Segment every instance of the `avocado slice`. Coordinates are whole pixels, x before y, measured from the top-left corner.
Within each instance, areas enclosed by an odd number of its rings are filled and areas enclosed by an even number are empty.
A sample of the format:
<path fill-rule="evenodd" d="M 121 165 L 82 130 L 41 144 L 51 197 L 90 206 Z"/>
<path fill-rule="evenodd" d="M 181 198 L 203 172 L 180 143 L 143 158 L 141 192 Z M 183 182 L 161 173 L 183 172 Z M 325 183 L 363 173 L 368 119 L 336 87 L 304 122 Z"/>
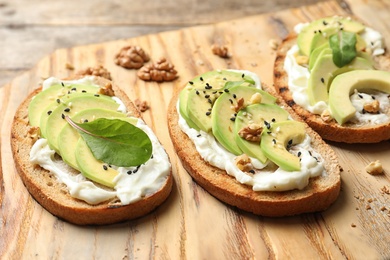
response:
<path fill-rule="evenodd" d="M 268 158 L 282 169 L 288 171 L 298 171 L 301 169 L 299 157 L 290 153 L 288 150 L 290 146 L 301 143 L 305 138 L 306 134 L 305 130 L 305 126 L 303 123 L 296 121 L 289 120 L 273 123 L 268 129 L 264 129 L 262 133 L 261 142 L 261 148 L 263 152 Z"/>
<path fill-rule="evenodd" d="M 334 78 L 338 75 L 352 70 L 363 69 L 371 70 L 374 69 L 372 62 L 361 57 L 357 57 L 350 63 L 340 68 L 336 66 L 333 62 L 333 58 L 332 54 L 325 54 L 318 59 L 316 63 L 311 72 L 308 82 L 308 86 L 307 90 L 309 101 L 311 105 L 315 105 L 317 102 L 322 101 L 328 102 L 328 90 L 331 83 Z"/>
<path fill-rule="evenodd" d="M 76 160 L 81 173 L 87 178 L 93 181 L 101 184 L 108 187 L 112 188 L 116 187 L 115 186 L 114 178 L 118 175 L 118 171 L 110 167 L 107 164 L 100 161 L 95 158 L 92 153 L 85 141 L 81 138 L 79 138 L 76 145 L 74 153 L 75 153 Z"/>
<path fill-rule="evenodd" d="M 65 124 L 63 128 L 61 129 L 57 140 L 59 152 L 64 162 L 65 162 L 72 167 L 79 170 L 76 159 L 75 153 L 74 151 L 80 135 L 77 130 L 73 128 L 70 124 Z M 92 121 L 99 118 L 119 119 L 120 118 L 129 119 L 133 119 L 132 124 L 136 124 L 137 119 L 131 118 L 127 118 L 125 114 L 111 110 L 99 108 L 89 108 L 91 109 L 86 109 L 79 112 L 70 118 L 77 123 L 82 123 L 86 121 Z"/>
<path fill-rule="evenodd" d="M 339 28 L 331 27 L 327 28 L 320 33 L 315 34 L 315 35 L 312 40 L 310 48 L 310 53 L 316 49 L 318 47 L 326 43 L 330 44 L 329 43 L 329 37 L 339 32 L 340 30 Z M 362 38 L 360 35 L 356 34 L 356 46 L 355 44 L 356 51 L 363 51 L 366 47 L 366 43 Z"/>
<path fill-rule="evenodd" d="M 44 124 L 41 119 L 41 129 L 45 127 L 46 138 L 50 147 L 59 153 L 58 142 L 58 137 L 62 128 L 67 124 L 66 119 L 65 121 L 64 116 L 72 116 L 81 111 L 88 108 L 98 107 L 116 111 L 120 105 L 111 98 L 107 96 L 87 93 L 82 93 L 84 94 L 69 98 L 66 102 L 59 104 L 51 113 L 47 118 L 46 122 Z"/>
<path fill-rule="evenodd" d="M 277 98 L 262 90 L 253 87 L 245 86 L 236 86 L 231 88 L 230 88 L 228 92 L 224 92 L 215 102 L 211 112 L 212 128 L 212 132 L 214 136 L 221 145 L 230 152 L 236 155 L 243 153 L 235 141 L 234 132 L 234 122 L 236 119 L 236 113 L 232 107 L 236 105 L 238 100 L 242 98 L 247 103 L 251 98 L 254 94 L 259 93 L 262 97 L 261 103 L 274 104 Z"/>
<path fill-rule="evenodd" d="M 313 39 L 318 33 L 321 34 L 321 32 L 326 30 L 329 28 L 335 28 L 339 30 L 341 28 L 346 31 L 357 33 L 357 34 L 361 32 L 365 29 L 364 25 L 356 21 L 346 18 L 338 17 L 332 16 L 334 17 L 329 17 L 316 20 L 312 22 L 300 32 L 297 39 L 297 43 L 301 53 L 303 55 L 309 56 L 312 49 L 312 43 Z"/>
<path fill-rule="evenodd" d="M 253 79 L 241 73 L 235 71 L 221 70 L 215 70 L 204 73 L 190 81 L 182 91 L 181 90 L 180 97 L 179 110 L 184 119 L 186 120 L 190 127 L 207 132 L 211 132 L 211 110 L 215 101 L 223 92 L 224 88 L 228 88 L 227 82 L 240 82 L 244 85 L 252 85 L 255 83 Z"/>
<path fill-rule="evenodd" d="M 276 122 L 287 120 L 289 115 L 287 111 L 275 104 L 270 104 L 261 103 L 257 104 L 249 105 L 238 112 L 234 125 L 234 134 L 235 140 L 239 148 L 246 154 L 251 157 L 258 159 L 262 164 L 266 163 L 267 159 L 260 146 L 260 141 L 258 142 L 249 141 L 243 138 L 239 135 L 239 131 L 245 127 L 251 124 L 257 124 L 262 125 L 263 129 L 267 127 L 266 125 Z"/>
<path fill-rule="evenodd" d="M 322 55 L 327 54 L 332 54 L 332 51 L 330 47 L 328 42 L 319 46 L 312 51 L 309 58 L 309 63 L 308 67 L 310 72 L 311 71 L 319 57 L 320 58 Z"/>
<path fill-rule="evenodd" d="M 28 108 L 28 112 L 29 122 L 31 126 L 40 126 L 40 118 L 44 109 L 48 107 L 52 102 L 58 99 L 62 99 L 64 96 L 75 93 L 81 93 L 85 92 L 90 93 L 96 93 L 99 91 L 99 87 L 91 85 L 77 84 L 55 84 L 40 92 L 35 96 L 33 98 L 30 103 Z"/>
<path fill-rule="evenodd" d="M 351 103 L 350 96 L 355 90 L 376 90 L 390 94 L 390 72 L 377 70 L 355 70 L 337 76 L 333 81 L 330 87 L 329 94 L 329 105 L 332 115 L 340 125 L 341 125 L 347 122 L 355 115 L 356 109 Z"/>

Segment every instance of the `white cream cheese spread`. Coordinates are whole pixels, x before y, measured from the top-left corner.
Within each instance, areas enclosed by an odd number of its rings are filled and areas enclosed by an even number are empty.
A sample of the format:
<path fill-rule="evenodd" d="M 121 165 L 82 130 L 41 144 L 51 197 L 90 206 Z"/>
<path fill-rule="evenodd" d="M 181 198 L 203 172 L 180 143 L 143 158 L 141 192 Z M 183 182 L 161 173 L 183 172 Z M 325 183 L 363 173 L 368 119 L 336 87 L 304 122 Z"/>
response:
<path fill-rule="evenodd" d="M 309 101 L 307 93 L 307 89 L 310 72 L 308 68 L 298 64 L 295 57 L 299 53 L 299 49 L 298 45 L 294 45 L 288 50 L 284 64 L 284 69 L 288 75 L 288 85 L 295 103 L 314 114 L 322 114 L 325 110 L 329 110 L 328 103 L 321 101 L 312 106 Z M 351 119 L 351 122 L 363 124 L 379 124 L 384 123 L 390 120 L 386 113 L 376 114 L 362 113 L 365 99 L 360 98 L 361 94 L 365 97 L 374 98 L 379 100 L 381 105 L 381 112 L 385 112 L 390 105 L 387 93 L 375 92 L 368 95 L 367 94 L 355 92 L 351 97 L 351 101 L 353 105 L 357 110 L 355 117 Z M 360 35 L 371 49 L 372 51 L 372 55 L 382 55 L 384 52 L 384 41 L 382 35 L 378 32 L 368 27 L 366 27 L 364 31 Z M 310 24 L 308 22 L 295 25 L 294 30 L 297 34 L 304 28 Z"/>
<path fill-rule="evenodd" d="M 113 190 L 100 188 L 87 179 L 80 173 L 74 174 L 74 170 L 60 159 L 55 158 L 55 151 L 50 148 L 46 139 L 42 138 L 38 139 L 34 144 L 30 152 L 30 161 L 51 172 L 57 179 L 59 183 L 64 183 L 67 187 L 71 196 L 78 199 L 85 201 L 90 204 L 98 204 L 116 197 L 120 200 L 122 205 L 126 205 L 141 199 L 145 196 L 152 194 L 162 188 L 166 181 L 167 177 L 170 173 L 171 167 L 168 156 L 164 149 L 151 129 L 139 118 L 136 126 L 145 132 L 149 137 L 152 143 L 152 158 L 139 167 L 112 167 L 117 169 L 118 173 L 114 180 L 116 184 Z M 56 80 L 51 78 L 43 84 L 44 88 L 50 87 L 50 84 L 60 83 Z M 93 78 L 82 79 L 85 84 L 93 84 Z M 66 84 L 77 83 L 82 83 L 81 80 L 65 82 Z M 116 98 L 117 103 L 124 105 L 120 99 Z M 129 170 L 134 173 L 128 174 Z"/>
<path fill-rule="evenodd" d="M 246 173 L 240 170 L 235 163 L 236 156 L 229 152 L 218 143 L 212 134 L 190 128 L 185 120 L 180 114 L 178 102 L 177 109 L 180 118 L 178 123 L 182 131 L 191 139 L 200 155 L 205 161 L 218 168 L 224 170 L 230 175 L 234 177 L 240 183 L 252 186 L 254 191 L 284 191 L 296 189 L 302 189 L 307 186 L 309 182 L 309 178 L 319 176 L 326 173 L 323 164 L 321 156 L 313 150 L 310 144 L 310 138 L 307 134 L 305 140 L 301 143 L 292 147 L 290 152 L 296 154 L 300 153 L 301 163 L 301 170 L 291 172 L 283 170 L 269 161 L 265 164 L 263 164 L 255 158 L 251 158 L 251 162 L 256 170 L 254 174 Z M 260 88 L 260 81 L 256 74 L 250 74 L 246 71 L 238 71 L 250 76 L 255 80 L 257 88 Z"/>

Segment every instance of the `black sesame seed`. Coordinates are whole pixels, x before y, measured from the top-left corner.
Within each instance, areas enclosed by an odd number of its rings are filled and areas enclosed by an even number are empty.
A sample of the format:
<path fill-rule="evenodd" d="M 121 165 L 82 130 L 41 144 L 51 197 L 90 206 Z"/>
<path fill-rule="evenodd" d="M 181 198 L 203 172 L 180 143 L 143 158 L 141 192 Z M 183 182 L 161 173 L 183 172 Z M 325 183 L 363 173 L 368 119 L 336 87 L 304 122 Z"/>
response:
<path fill-rule="evenodd" d="M 362 109 L 362 114 L 365 114 L 366 112 L 366 110 L 364 109 Z"/>
<path fill-rule="evenodd" d="M 245 74 L 242 74 L 242 78 L 246 77 L 245 76 Z"/>
<path fill-rule="evenodd" d="M 103 165 L 103 169 L 105 170 L 109 170 L 108 169 L 107 165 Z"/>
<path fill-rule="evenodd" d="M 312 156 L 312 155 L 311 151 L 308 151 L 309 155 Z"/>
<path fill-rule="evenodd" d="M 374 46 L 374 42 L 371 41 L 371 46 Z"/>
<path fill-rule="evenodd" d="M 324 26 L 328 25 L 328 24 L 324 19 L 323 24 Z"/>
<path fill-rule="evenodd" d="M 211 114 L 211 112 L 206 112 L 206 116 L 212 115 Z"/>
<path fill-rule="evenodd" d="M 65 119 L 65 115 L 63 114 L 61 114 L 62 119 Z"/>
<path fill-rule="evenodd" d="M 198 134 L 197 137 L 201 137 L 201 134 Z"/>
<path fill-rule="evenodd" d="M 212 104 L 212 101 L 209 97 L 208 102 L 208 103 Z"/>
<path fill-rule="evenodd" d="M 199 91 L 197 90 L 196 89 L 196 94 L 199 95 Z"/>
<path fill-rule="evenodd" d="M 95 97 L 99 97 L 101 95 L 97 94 L 94 94 Z"/>
<path fill-rule="evenodd" d="M 293 141 L 291 138 L 288 142 L 288 145 L 292 145 Z"/>
<path fill-rule="evenodd" d="M 321 82 L 324 83 L 325 82 L 324 78 L 321 78 Z"/>
<path fill-rule="evenodd" d="M 191 81 L 189 81 L 189 84 L 191 85 L 195 84 Z"/>
<path fill-rule="evenodd" d="M 56 101 L 59 105 L 61 101 L 60 100 L 60 99 L 56 99 Z"/>
<path fill-rule="evenodd" d="M 374 101 L 376 99 L 375 96 L 371 96 Z"/>
<path fill-rule="evenodd" d="M 88 121 L 88 119 L 86 119 L 82 122 L 87 123 Z"/>
<path fill-rule="evenodd" d="M 229 99 L 230 103 L 233 104 L 233 100 L 231 99 Z"/>
<path fill-rule="evenodd" d="M 70 108 L 66 108 L 65 107 L 64 112 L 70 112 Z"/>
<path fill-rule="evenodd" d="M 276 144 L 276 140 L 274 139 L 272 139 L 272 141 L 275 145 Z"/>
<path fill-rule="evenodd" d="M 46 113 L 49 115 L 51 115 L 52 111 L 51 110 Z"/>
<path fill-rule="evenodd" d="M 298 152 L 297 156 L 298 155 L 299 158 L 301 156 L 301 152 Z"/>
<path fill-rule="evenodd" d="M 203 77 L 200 77 L 200 80 L 203 81 Z"/>
<path fill-rule="evenodd" d="M 269 123 L 266 121 L 264 121 L 264 125 L 268 128 L 266 129 L 270 129 L 271 127 L 270 123 Z"/>
<path fill-rule="evenodd" d="M 364 97 L 360 94 L 358 94 L 359 99 L 360 98 L 362 98 Z"/>
<path fill-rule="evenodd" d="M 223 94 L 223 91 L 219 91 L 219 94 Z"/>
<path fill-rule="evenodd" d="M 151 159 L 153 159 L 153 153 L 151 156 Z"/>
<path fill-rule="evenodd" d="M 205 98 L 209 98 L 211 96 L 207 94 L 206 96 L 205 94 Z"/>
<path fill-rule="evenodd" d="M 229 93 L 229 89 L 224 89 L 224 92 Z"/>
<path fill-rule="evenodd" d="M 67 94 L 71 94 L 70 90 L 69 92 L 68 90 Z"/>
<path fill-rule="evenodd" d="M 271 131 L 267 131 L 267 134 L 271 134 L 272 132 Z"/>
<path fill-rule="evenodd" d="M 62 81 L 61 83 L 62 87 L 65 87 L 64 83 Z"/>
<path fill-rule="evenodd" d="M 314 33 L 315 35 L 317 32 L 317 30 L 315 30 Z"/>
<path fill-rule="evenodd" d="M 74 87 L 70 90 L 75 91 L 78 89 L 75 87 Z"/>
<path fill-rule="evenodd" d="M 85 90 L 80 91 L 83 93 L 84 93 L 88 92 Z"/>
<path fill-rule="evenodd" d="M 277 120 L 274 118 L 273 117 L 271 121 L 274 122 Z"/>
<path fill-rule="evenodd" d="M 132 174 L 132 171 L 130 170 L 128 171 L 127 172 L 128 175 Z"/>
<path fill-rule="evenodd" d="M 236 94 L 233 94 L 233 98 L 237 98 Z"/>
<path fill-rule="evenodd" d="M 322 31 L 320 30 L 317 31 L 320 33 L 322 33 Z"/>
<path fill-rule="evenodd" d="M 235 117 L 231 117 L 230 120 L 234 122 L 236 119 Z"/>
<path fill-rule="evenodd" d="M 251 173 L 254 174 L 256 172 L 252 169 L 248 171 Z"/>

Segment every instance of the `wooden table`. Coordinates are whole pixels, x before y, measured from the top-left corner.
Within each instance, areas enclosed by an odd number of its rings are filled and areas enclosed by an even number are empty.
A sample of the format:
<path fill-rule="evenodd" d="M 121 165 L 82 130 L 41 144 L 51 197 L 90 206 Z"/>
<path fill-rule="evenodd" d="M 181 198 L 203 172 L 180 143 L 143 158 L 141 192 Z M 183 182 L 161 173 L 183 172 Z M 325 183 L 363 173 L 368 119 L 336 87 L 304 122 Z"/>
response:
<path fill-rule="evenodd" d="M 174 1 L 156 1 L 145 6 L 144 1 L 106 1 L 55 1 L 34 1 L 0 1 L 1 44 L 0 58 L 0 109 L 1 136 L 0 201 L 0 259 L 255 259 L 390 259 L 390 195 L 383 192 L 383 188 L 390 188 L 389 142 L 372 145 L 347 145 L 330 143 L 339 157 L 342 168 L 342 191 L 338 200 L 325 212 L 286 218 L 264 218 L 229 207 L 214 198 L 193 182 L 176 157 L 166 128 L 166 109 L 173 92 L 198 73 L 217 68 L 237 68 L 251 70 L 259 74 L 264 83 L 272 84 L 272 69 L 274 52 L 269 45 L 270 40 L 282 40 L 296 23 L 334 14 L 354 14 L 381 32 L 389 40 L 390 30 L 387 25 L 390 3 L 377 0 L 368 2 L 363 0 L 327 1 L 308 6 L 318 1 L 230 1 L 210 1 L 210 6 L 200 1 L 189 1 L 179 4 Z M 9 141 L 9 127 L 16 109 L 28 92 L 35 88 L 42 77 L 52 76 L 65 77 L 75 72 L 66 69 L 66 62 L 80 68 L 101 63 L 110 70 L 114 79 L 132 99 L 138 98 L 149 101 L 152 108 L 144 113 L 144 119 L 155 131 L 171 157 L 175 184 L 170 198 L 153 213 L 139 219 L 115 225 L 99 227 L 80 227 L 69 224 L 54 217 L 33 200 L 24 187 L 14 168 Z M 135 72 L 117 67 L 113 62 L 113 54 L 125 44 L 140 44 L 156 59 L 164 55 L 175 65 L 180 77 L 174 82 L 161 84 L 147 83 L 137 79 Z M 228 61 L 212 55 L 209 49 L 212 42 L 227 43 L 233 55 Z M 364 170 L 366 163 L 380 158 L 385 168 L 385 175 L 376 177 L 367 174 Z M 160 90 L 161 96 L 152 101 L 149 94 Z"/>

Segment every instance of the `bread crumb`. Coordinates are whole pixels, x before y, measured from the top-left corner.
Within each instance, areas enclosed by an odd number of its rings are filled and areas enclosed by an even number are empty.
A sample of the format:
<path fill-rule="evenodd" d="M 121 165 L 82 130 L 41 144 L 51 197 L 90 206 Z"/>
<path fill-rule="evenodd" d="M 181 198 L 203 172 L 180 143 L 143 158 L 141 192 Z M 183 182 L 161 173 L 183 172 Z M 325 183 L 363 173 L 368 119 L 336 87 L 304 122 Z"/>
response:
<path fill-rule="evenodd" d="M 379 160 L 375 160 L 377 161 L 372 162 L 367 165 L 365 169 L 367 173 L 371 174 L 372 175 L 378 175 L 383 174 L 383 169 L 382 165 Z"/>
<path fill-rule="evenodd" d="M 355 228 L 357 226 L 355 225 L 357 224 L 351 223 L 351 227 Z"/>
<path fill-rule="evenodd" d="M 384 211 L 388 209 L 384 206 L 383 206 L 379 209 L 382 211 Z"/>
<path fill-rule="evenodd" d="M 277 49 L 279 46 L 279 44 L 277 40 L 275 39 L 270 39 L 269 41 L 269 45 L 272 50 L 277 50 Z"/>
<path fill-rule="evenodd" d="M 136 106 L 140 112 L 144 112 L 148 110 L 149 108 L 149 107 L 146 101 L 142 101 L 138 99 L 137 98 L 134 102 Z"/>
<path fill-rule="evenodd" d="M 366 210 L 371 210 L 372 209 L 370 205 L 367 204 L 366 206 Z"/>

